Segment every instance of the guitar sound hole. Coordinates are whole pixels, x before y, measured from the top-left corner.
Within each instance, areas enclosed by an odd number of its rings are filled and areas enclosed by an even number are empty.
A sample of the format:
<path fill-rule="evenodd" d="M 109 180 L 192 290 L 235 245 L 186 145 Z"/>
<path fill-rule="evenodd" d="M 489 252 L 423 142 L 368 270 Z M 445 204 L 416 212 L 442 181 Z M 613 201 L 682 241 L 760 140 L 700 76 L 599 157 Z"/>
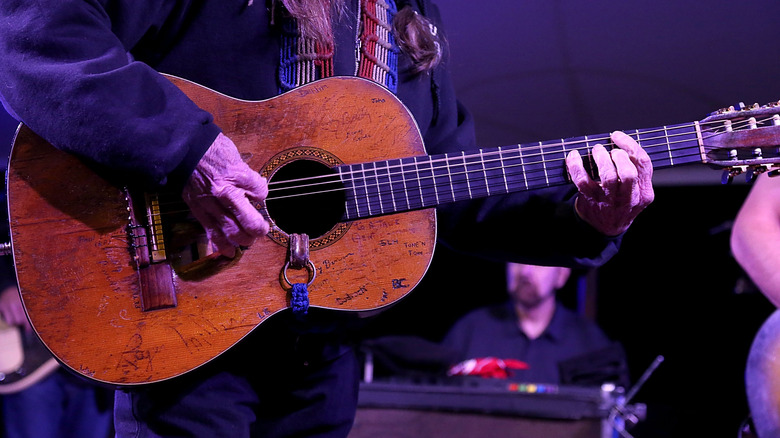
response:
<path fill-rule="evenodd" d="M 333 228 L 344 216 L 345 197 L 344 188 L 338 176 L 332 169 L 321 163 L 308 160 L 297 160 L 283 166 L 273 174 L 269 182 L 269 193 L 266 203 L 268 214 L 278 227 L 288 234 L 306 234 L 312 239 L 322 236 Z"/>

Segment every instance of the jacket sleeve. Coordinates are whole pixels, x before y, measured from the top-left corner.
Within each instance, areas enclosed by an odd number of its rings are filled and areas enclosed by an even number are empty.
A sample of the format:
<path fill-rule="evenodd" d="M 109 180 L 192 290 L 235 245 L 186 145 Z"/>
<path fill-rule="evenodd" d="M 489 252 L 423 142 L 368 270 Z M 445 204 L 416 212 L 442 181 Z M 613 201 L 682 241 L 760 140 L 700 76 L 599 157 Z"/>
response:
<path fill-rule="evenodd" d="M 171 83 L 145 64 L 131 60 L 130 50 L 144 38 L 153 37 L 172 16 L 182 19 L 183 15 L 171 14 L 174 8 L 185 9 L 186 1 L 116 0 L 2 0 L 0 6 L 0 100 L 12 115 L 57 148 L 76 154 L 102 168 L 110 169 L 112 178 L 119 177 L 147 187 L 180 188 L 219 131 L 209 114 L 201 110 Z"/>
<path fill-rule="evenodd" d="M 439 217 L 439 240 L 453 250 L 481 256 L 492 260 L 578 267 L 590 267 L 602 265 L 618 251 L 623 236 L 609 237 L 601 234 L 579 218 L 574 209 L 575 190 L 572 185 L 496 196 L 475 200 L 442 205 L 437 210 Z M 477 148 L 473 118 L 465 107 L 457 101 L 449 70 L 447 56 L 433 73 L 434 98 L 438 100 L 438 116 L 426 131 L 425 140 L 428 153 L 435 154 Z M 442 22 L 437 8 L 429 7 L 429 15 L 440 28 Z"/>

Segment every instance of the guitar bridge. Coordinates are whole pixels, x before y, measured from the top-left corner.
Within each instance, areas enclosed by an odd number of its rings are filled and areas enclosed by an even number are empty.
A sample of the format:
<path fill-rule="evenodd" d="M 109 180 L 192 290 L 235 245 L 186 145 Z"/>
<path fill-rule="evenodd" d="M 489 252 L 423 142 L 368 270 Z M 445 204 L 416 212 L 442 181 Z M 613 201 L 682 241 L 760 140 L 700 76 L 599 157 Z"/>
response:
<path fill-rule="evenodd" d="M 143 209 L 146 213 L 144 222 L 140 222 L 136 216 L 133 199 L 130 192 L 126 190 L 126 197 L 128 201 L 129 222 L 128 229 L 131 245 L 131 249 L 137 268 L 140 291 L 140 300 L 143 311 L 149 311 L 177 306 L 173 270 L 167 260 L 160 211 L 159 197 L 155 194 L 145 193 L 143 197 Z"/>

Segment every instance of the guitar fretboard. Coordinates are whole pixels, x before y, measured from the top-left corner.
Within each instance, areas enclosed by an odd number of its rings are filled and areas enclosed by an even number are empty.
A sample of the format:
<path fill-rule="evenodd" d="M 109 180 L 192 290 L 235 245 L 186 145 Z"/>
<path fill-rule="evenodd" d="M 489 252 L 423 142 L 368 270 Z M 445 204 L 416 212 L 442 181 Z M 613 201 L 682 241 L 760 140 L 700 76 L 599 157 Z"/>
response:
<path fill-rule="evenodd" d="M 580 151 L 593 175 L 597 174 L 594 164 L 588 159 L 591 149 L 599 143 L 612 148 L 608 134 L 492 148 L 453 154 L 421 156 L 340 166 L 336 169 L 346 191 L 346 220 L 375 216 L 431 207 L 452 202 L 562 185 L 569 183 L 565 162 L 566 155 L 573 150 Z M 663 168 L 701 161 L 700 146 L 695 122 L 643 130 L 625 131 L 643 147 L 650 157 L 654 168 Z"/>

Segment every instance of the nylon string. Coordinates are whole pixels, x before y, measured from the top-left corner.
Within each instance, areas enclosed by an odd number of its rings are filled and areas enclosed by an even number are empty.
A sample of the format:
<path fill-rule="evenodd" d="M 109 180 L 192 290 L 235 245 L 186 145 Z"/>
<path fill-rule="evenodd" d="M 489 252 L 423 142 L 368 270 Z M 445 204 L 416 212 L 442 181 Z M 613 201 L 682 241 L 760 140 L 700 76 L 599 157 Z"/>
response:
<path fill-rule="evenodd" d="M 565 151 L 588 151 L 593 148 L 586 143 L 602 143 L 610 141 L 609 137 L 595 137 L 571 142 L 564 141 L 531 146 L 514 148 L 485 154 L 476 153 L 427 161 L 423 164 L 433 163 L 435 166 L 418 169 L 418 162 L 383 167 L 378 170 L 389 170 L 386 174 L 366 176 L 367 170 L 356 170 L 342 173 L 349 178 L 338 180 L 345 183 L 363 181 L 368 179 L 375 180 L 379 177 L 384 179 L 409 173 L 430 172 L 445 170 L 455 167 L 460 168 L 468 164 L 482 164 L 500 163 L 506 158 L 517 159 L 521 156 L 506 157 L 505 154 L 534 150 L 541 152 L 522 155 L 522 159 L 542 157 L 536 161 L 525 161 L 519 164 L 505 165 L 462 172 L 448 173 L 454 176 L 472 173 L 481 173 L 495 170 L 538 165 L 565 161 L 566 158 L 544 159 L 546 149 L 559 153 L 564 151 L 555 148 L 580 144 L 586 144 L 582 147 L 569 148 Z M 655 162 L 668 159 L 668 154 L 672 145 L 682 144 L 692 142 L 691 131 L 686 133 L 666 135 L 640 139 L 645 150 L 656 147 L 664 147 L 659 151 L 648 151 L 651 161 Z M 283 181 L 284 185 L 295 182 L 300 185 L 281 188 L 273 188 L 283 182 L 269 183 L 269 200 L 326 193 L 348 189 L 343 188 L 291 195 L 281 195 L 271 196 L 272 192 L 316 187 L 320 185 L 332 184 L 334 176 L 326 175 Z M 675 156 L 676 160 L 700 155 L 697 138 L 696 147 L 690 147 L 695 153 Z M 434 179 L 434 175 L 422 177 L 406 179 L 406 181 L 421 182 Z M 673 126 L 674 129 L 693 128 L 696 123 Z M 645 134 L 664 132 L 666 127 L 641 132 Z M 701 140 L 706 140 L 728 132 L 724 131 L 710 134 Z M 532 169 L 529 173 L 546 173 L 546 169 Z M 480 158 L 478 162 L 468 163 L 464 160 Z M 377 184 L 366 184 L 355 188 L 373 187 Z M 685 140 L 668 140 L 686 135 Z M 647 143 L 660 139 L 664 141 L 653 144 Z M 519 172 L 507 176 L 515 176 L 526 172 Z M 481 159 L 490 156 L 497 157 L 492 159 Z M 449 164 L 454 160 L 458 160 L 458 164 Z M 741 125 L 746 126 L 750 122 L 744 121 Z M 713 126 L 723 122 L 711 122 Z M 628 134 L 634 138 L 636 134 Z M 739 124 L 734 125 L 739 130 Z M 398 168 L 397 172 L 390 171 Z M 432 185 L 422 188 L 435 187 Z M 376 171 L 372 168 L 367 171 Z M 762 121 L 772 120 L 768 118 Z M 703 128 L 707 124 L 701 124 Z"/>

